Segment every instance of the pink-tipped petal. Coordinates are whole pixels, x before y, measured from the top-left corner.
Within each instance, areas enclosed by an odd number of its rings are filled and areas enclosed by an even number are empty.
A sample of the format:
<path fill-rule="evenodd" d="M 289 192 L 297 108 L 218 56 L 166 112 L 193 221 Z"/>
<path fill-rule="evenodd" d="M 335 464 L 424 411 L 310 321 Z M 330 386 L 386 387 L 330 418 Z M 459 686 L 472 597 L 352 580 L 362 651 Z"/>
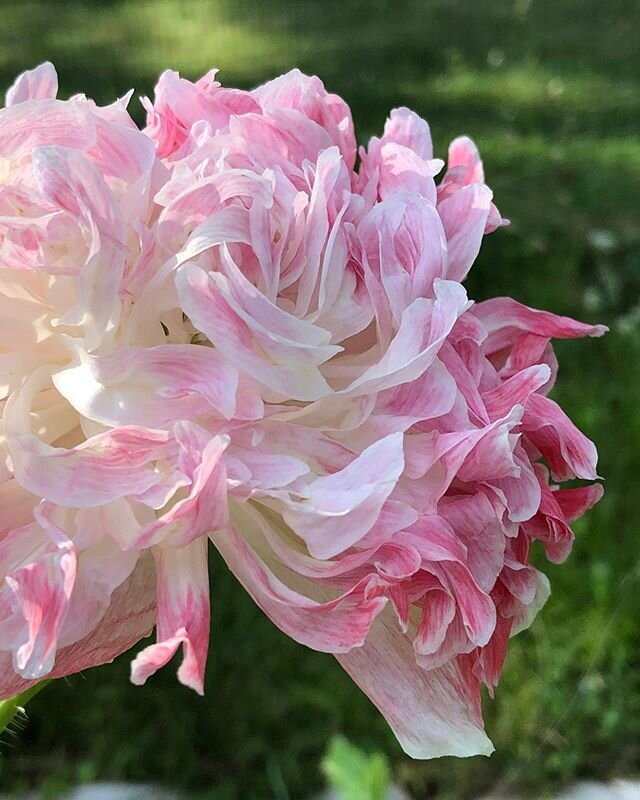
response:
<path fill-rule="evenodd" d="M 489 335 L 487 343 L 487 353 L 493 353 L 511 345 L 520 332 L 531 333 L 546 339 L 555 338 L 578 338 L 586 336 L 599 337 L 607 331 L 606 326 L 584 324 L 567 317 L 560 316 L 527 307 L 510 298 L 496 298 L 476 304 L 474 312 L 486 327 Z"/>
<path fill-rule="evenodd" d="M 114 591 L 109 607 L 101 620 L 101 624 L 76 643 L 60 649 L 57 654 L 55 665 L 47 677 L 55 679 L 107 663 L 128 650 L 151 631 L 155 618 L 155 574 L 153 566 L 153 560 L 150 556 L 141 558 L 131 576 Z M 0 699 L 10 698 L 26 690 L 35 681 L 26 681 L 12 671 L 9 658 L 0 654 Z"/>
<path fill-rule="evenodd" d="M 175 501 L 166 512 L 159 514 L 158 518 L 140 529 L 135 542 L 136 547 L 147 547 L 168 541 L 173 547 L 184 547 L 198 538 L 228 526 L 227 474 L 222 457 L 229 443 L 229 438 L 225 436 L 212 436 L 194 423 L 182 422 L 175 425 L 174 434 L 180 450 L 179 467 L 181 475 L 186 475 L 190 483 L 187 496 Z"/>
<path fill-rule="evenodd" d="M 210 617 L 207 557 L 207 538 L 201 538 L 184 547 L 176 548 L 169 546 L 155 549 L 155 557 L 157 576 L 157 643 L 146 648 L 137 655 L 131 666 L 131 681 L 139 686 L 171 659 L 179 647 L 183 645 L 183 660 L 178 671 L 179 681 L 200 694 L 204 694 L 204 676 L 209 637 Z"/>
<path fill-rule="evenodd" d="M 69 601 L 73 589 L 77 567 L 77 560 L 73 543 L 60 532 L 52 552 L 45 553 L 41 557 L 14 570 L 5 576 L 6 583 L 13 594 L 16 611 L 24 617 L 27 635 L 25 643 L 18 647 L 14 655 L 14 666 L 17 673 L 27 679 L 39 679 L 49 674 L 54 666 L 59 633 L 68 609 Z"/>
<path fill-rule="evenodd" d="M 592 480 L 598 477 L 596 469 L 597 461 L 597 452 L 594 444 L 582 433 L 577 428 L 555 402 L 541 395 L 532 394 L 528 400 L 522 422 L 522 427 L 528 437 L 544 456 L 556 480 L 564 480 L 574 477 Z"/>
<path fill-rule="evenodd" d="M 344 653 L 363 644 L 373 621 L 386 604 L 386 599 L 380 596 L 366 598 L 366 585 L 361 584 L 333 600 L 314 600 L 288 586 L 278 578 L 246 543 L 242 535 L 233 528 L 215 536 L 213 541 L 229 567 L 256 603 L 279 628 L 297 641 L 321 652 Z M 326 595 L 326 591 L 319 588 L 317 593 Z M 303 586 L 305 581 L 299 578 L 298 583 Z"/>

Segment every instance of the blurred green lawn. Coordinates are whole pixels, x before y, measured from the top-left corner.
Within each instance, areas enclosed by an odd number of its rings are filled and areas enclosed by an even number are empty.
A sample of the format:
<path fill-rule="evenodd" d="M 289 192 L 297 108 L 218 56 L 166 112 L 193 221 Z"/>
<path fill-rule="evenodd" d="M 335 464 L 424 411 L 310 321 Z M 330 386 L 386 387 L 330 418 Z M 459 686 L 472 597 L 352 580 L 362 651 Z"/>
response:
<path fill-rule="evenodd" d="M 81 90 L 104 102 L 134 86 L 138 94 L 150 93 L 159 71 L 170 65 L 192 79 L 216 64 L 224 83 L 249 87 L 293 66 L 318 74 L 352 104 L 361 142 L 380 129 L 390 107 L 407 104 L 429 119 L 440 156 L 453 136 L 466 132 L 478 142 L 499 207 L 514 224 L 489 238 L 467 285 L 473 298 L 507 293 L 528 304 L 609 324 L 612 332 L 603 340 L 560 343 L 561 374 L 555 396 L 601 449 L 600 473 L 607 479 L 607 498 L 577 526 L 577 542 L 568 565 L 547 568 L 555 593 L 533 628 L 513 642 L 497 700 L 486 704 L 488 728 L 498 750 L 492 758 L 415 763 L 404 757 L 376 713 L 330 657 L 304 650 L 273 628 L 214 557 L 212 572 L 214 626 L 205 700 L 178 685 L 170 668 L 141 690 L 127 684 L 128 658 L 53 686 L 32 702 L 27 729 L 0 747 L 1 788 L 44 782 L 52 792 L 67 781 L 112 778 L 151 780 L 188 788 L 211 800 L 293 800 L 307 797 L 321 782 L 318 764 L 330 735 L 339 731 L 363 747 L 387 752 L 399 777 L 419 800 L 436 795 L 463 800 L 499 783 L 507 795 L 519 790 L 540 794 L 578 777 L 618 775 L 640 771 L 640 578 L 637 483 L 640 478 L 640 225 L 640 4 L 635 0 L 376 0 L 173 0 L 114 2 L 26 0 L 1 4 L 0 84 L 7 86 L 18 72 L 48 58 L 59 68 L 63 96 Z"/>

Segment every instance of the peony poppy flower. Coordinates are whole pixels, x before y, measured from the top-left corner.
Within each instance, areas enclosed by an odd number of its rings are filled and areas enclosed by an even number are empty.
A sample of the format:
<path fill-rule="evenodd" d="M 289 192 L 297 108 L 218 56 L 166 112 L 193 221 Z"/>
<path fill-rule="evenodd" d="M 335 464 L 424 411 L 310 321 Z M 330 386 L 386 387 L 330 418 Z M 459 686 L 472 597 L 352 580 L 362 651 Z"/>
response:
<path fill-rule="evenodd" d="M 601 335 L 605 330 L 499 298 L 473 304 L 462 285 L 486 235 L 506 223 L 494 204 L 476 147 L 465 137 L 450 144 L 447 166 L 434 156 L 428 124 L 405 107 L 392 111 L 383 132 L 358 154 L 350 109 L 315 78 L 293 71 L 250 92 L 222 88 L 213 71 L 194 84 L 169 71 L 161 75 L 144 132 L 134 128 L 123 100 L 104 109 L 81 97 L 57 102 L 55 72 L 45 65 L 18 78 L 0 115 L 4 180 L 0 193 L 0 284 L 6 330 L 2 340 L 4 481 L 0 541 L 0 659 L 4 659 L 0 696 L 9 696 L 46 676 L 64 675 L 112 659 L 156 627 L 155 642 L 144 647 L 132 662 L 132 681 L 142 684 L 183 645 L 179 680 L 202 693 L 209 636 L 208 543 L 212 542 L 251 597 L 281 630 L 308 647 L 333 654 L 385 716 L 406 752 L 418 758 L 491 752 L 480 714 L 480 685 L 497 686 L 509 638 L 529 624 L 548 597 L 548 581 L 528 562 L 533 541 L 540 540 L 550 561 L 563 561 L 572 547 L 571 523 L 600 498 L 600 484 L 560 489 L 566 479 L 596 480 L 596 449 L 548 396 L 557 375 L 551 339 Z"/>

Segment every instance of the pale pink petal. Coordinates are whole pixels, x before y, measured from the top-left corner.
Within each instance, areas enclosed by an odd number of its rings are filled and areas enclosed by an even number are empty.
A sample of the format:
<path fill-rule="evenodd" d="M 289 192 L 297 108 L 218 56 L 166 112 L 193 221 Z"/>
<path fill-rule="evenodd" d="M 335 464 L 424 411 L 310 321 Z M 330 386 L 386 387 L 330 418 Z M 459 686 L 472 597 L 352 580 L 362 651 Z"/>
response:
<path fill-rule="evenodd" d="M 453 561 L 465 564 L 467 556 L 466 547 L 445 519 L 435 515 L 423 515 L 408 531 L 402 534 L 401 541 L 411 544 L 419 552 L 423 559 L 430 562 Z"/>
<path fill-rule="evenodd" d="M 516 478 L 520 477 L 520 465 L 514 462 L 515 435 L 510 432 L 519 423 L 522 413 L 521 407 L 516 406 L 508 416 L 483 427 L 459 432 L 418 434 L 408 438 L 406 443 L 407 463 L 407 474 L 414 479 L 421 478 L 424 482 L 422 486 L 424 497 L 424 510 L 433 509 L 447 489 L 454 477 L 463 467 L 467 480 L 485 480 L 490 477 L 492 484 L 501 485 L 501 481 L 512 475 Z M 499 469 L 500 475 L 493 473 L 494 469 Z"/>
<path fill-rule="evenodd" d="M 246 472 L 241 482 L 243 489 L 253 496 L 259 497 L 263 492 L 268 496 L 270 489 L 279 489 L 288 486 L 298 479 L 310 473 L 310 466 L 300 458 L 268 450 L 264 448 L 254 448 L 232 445 L 226 459 L 227 468 L 231 476 L 235 472 L 242 470 Z"/>
<path fill-rule="evenodd" d="M 0 109 L 0 152 L 11 153 L 13 159 L 17 161 L 32 153 L 34 147 L 52 145 L 84 149 L 96 140 L 95 123 L 81 108 L 55 100 L 21 103 L 6 109 Z"/>
<path fill-rule="evenodd" d="M 436 189 L 434 177 L 440 170 L 443 162 L 436 160 L 426 161 L 407 147 L 392 142 L 386 143 L 383 138 L 379 153 L 378 174 L 378 193 L 381 200 L 389 199 L 396 193 L 405 191 L 414 193 L 421 196 L 431 204 L 435 205 L 436 199 Z"/>
<path fill-rule="evenodd" d="M 45 62 L 33 69 L 21 73 L 6 93 L 5 106 L 9 107 L 28 100 L 53 99 L 57 96 L 58 82 L 56 70 L 51 62 Z"/>
<path fill-rule="evenodd" d="M 202 237 L 207 230 L 211 236 L 211 216 L 223 208 L 231 208 L 226 203 L 234 198 L 252 200 L 257 207 L 270 208 L 273 200 L 273 181 L 268 175 L 239 169 L 230 169 L 221 173 L 217 173 L 196 182 L 191 172 L 185 188 L 180 191 L 177 176 L 156 194 L 155 201 L 160 205 L 165 206 L 158 221 L 157 232 L 158 241 L 168 251 L 179 250 L 185 242 L 188 234 L 196 233 L 196 228 L 206 222 L 196 235 Z M 233 215 L 243 211 L 241 208 L 223 215 L 219 219 L 227 219 L 231 231 L 240 226 L 246 218 L 246 214 L 240 214 L 238 223 L 233 224 Z"/>
<path fill-rule="evenodd" d="M 546 385 L 551 375 L 551 371 L 548 366 L 543 364 L 529 367 L 518 372 L 495 388 L 483 394 L 482 399 L 490 418 L 495 419 L 507 415 L 516 404 L 524 407 L 530 395 Z"/>
<path fill-rule="evenodd" d="M 527 606 L 531 604 L 536 596 L 537 586 L 536 572 L 534 568 L 526 564 L 522 564 L 507 555 L 505 559 L 505 565 L 500 577 L 500 581 L 520 604 Z"/>
<path fill-rule="evenodd" d="M 334 144 L 338 145 L 347 165 L 351 169 L 355 160 L 356 146 L 351 112 L 347 104 L 337 95 L 327 93 L 321 80 L 315 76 L 307 76 L 295 69 L 255 89 L 252 94 L 267 113 L 284 108 L 298 111 L 310 120 L 316 123 L 326 131 Z"/>
<path fill-rule="evenodd" d="M 439 350 L 457 319 L 468 306 L 467 294 L 460 285 L 452 282 L 436 280 L 434 286 L 436 297 L 435 301 L 418 298 L 405 310 L 397 333 L 382 358 L 375 364 L 363 372 L 345 391 L 352 396 L 381 391 L 418 378 L 434 362 Z"/>
<path fill-rule="evenodd" d="M 478 383 L 478 377 L 474 372 L 474 363 L 466 363 L 461 356 L 462 348 L 455 349 L 448 340 L 441 349 L 439 356 L 457 386 L 457 394 L 452 409 L 450 428 L 466 428 L 469 422 L 482 426 L 490 421 L 483 401 Z M 478 353 L 478 348 L 472 345 L 471 351 Z"/>
<path fill-rule="evenodd" d="M 86 225 L 89 242 L 89 258 L 80 271 L 77 283 L 77 304 L 69 310 L 60 321 L 63 325 L 84 326 L 88 348 L 94 348 L 100 343 L 108 323 L 114 324 L 119 313 L 117 294 L 124 272 L 124 258 L 125 252 L 123 222 L 117 205 L 103 178 L 87 158 L 77 151 L 58 147 L 39 147 L 33 154 L 35 173 L 42 194 L 56 206 L 79 218 Z"/>
<path fill-rule="evenodd" d="M 102 619 L 110 605 L 113 592 L 130 577 L 139 559 L 139 552 L 123 552 L 109 534 L 116 526 L 120 537 L 123 533 L 122 529 L 130 524 L 129 518 L 121 512 L 129 507 L 123 500 L 95 509 L 80 509 L 72 512 L 43 501 L 33 512 L 43 531 L 54 541 L 69 547 L 68 530 L 73 536 L 72 544 L 77 560 L 76 575 L 64 618 L 58 631 L 58 650 L 78 641 L 91 632 Z"/>
<path fill-rule="evenodd" d="M 358 548 L 377 548 L 390 543 L 394 534 L 408 528 L 415 523 L 418 517 L 418 513 L 412 506 L 405 502 L 389 498 L 384 504 L 376 521 L 373 525 L 357 544 Z"/>
<path fill-rule="evenodd" d="M 424 516 L 406 532 L 402 534 L 402 540 L 412 545 L 423 559 L 425 569 L 433 573 L 455 596 L 461 615 L 466 635 L 474 645 L 482 646 L 487 643 L 495 627 L 496 614 L 494 605 L 489 596 L 479 588 L 467 566 L 467 550 L 448 523 L 443 518 L 436 516 Z"/>
<path fill-rule="evenodd" d="M 306 544 L 311 554 L 318 558 L 330 558 L 345 550 L 363 537 L 375 523 L 385 502 L 393 490 L 404 467 L 402 434 L 391 434 L 368 448 L 350 464 L 339 472 L 317 478 L 309 487 L 309 496 L 301 501 L 289 503 L 283 513 L 284 520 Z"/>
<path fill-rule="evenodd" d="M 317 559 L 306 553 L 293 549 L 285 536 L 267 523 L 266 519 L 255 516 L 254 522 L 278 560 L 300 576 L 320 581 L 338 578 L 347 574 L 362 576 L 362 567 L 367 571 L 370 563 L 378 572 L 383 573 L 388 578 L 402 573 L 405 578 L 411 576 L 420 568 L 421 558 L 415 549 L 409 545 L 392 540 L 366 547 L 357 550 L 353 549 L 333 559 Z M 396 526 L 391 525 L 386 534 L 386 540 L 399 529 L 407 527 L 415 521 L 415 517 Z M 326 581 L 331 584 L 331 580 Z"/>
<path fill-rule="evenodd" d="M 402 192 L 376 205 L 358 226 L 358 233 L 369 267 L 380 281 L 387 297 L 394 320 L 399 323 L 403 313 L 415 298 L 433 296 L 433 284 L 435 279 L 444 277 L 447 270 L 447 245 L 441 220 L 433 205 L 421 197 Z"/>
<path fill-rule="evenodd" d="M 433 159 L 433 148 L 428 124 L 407 108 L 393 109 L 386 123 L 382 138 L 373 137 L 370 141 L 367 150 L 361 149 L 361 165 L 358 182 L 366 199 L 373 202 L 378 197 L 384 199 L 399 190 L 414 191 L 436 204 L 436 188 L 433 178 L 443 166 L 442 160 Z"/>
<path fill-rule="evenodd" d="M 130 494 L 140 494 L 155 485 L 161 477 L 147 466 L 166 452 L 169 436 L 166 431 L 135 426 L 121 427 L 96 436 L 71 449 L 52 447 L 31 434 L 29 427 L 29 412 L 34 395 L 41 384 L 41 376 L 34 372 L 33 379 L 7 401 L 5 409 L 5 428 L 16 479 L 29 491 L 54 503 L 79 507 L 96 506 Z"/>
<path fill-rule="evenodd" d="M 284 108 L 268 110 L 266 117 L 255 114 L 247 114 L 233 117 L 229 123 L 229 134 L 226 138 L 219 133 L 215 138 L 219 147 L 227 146 L 234 150 L 235 156 L 233 160 L 234 166 L 242 166 L 257 169 L 266 167 L 280 171 L 299 186 L 307 185 L 304 175 L 303 165 L 308 161 L 314 162 L 320 152 L 331 147 L 334 143 L 329 133 L 317 123 L 295 110 Z"/>
<path fill-rule="evenodd" d="M 155 104 L 153 105 L 147 100 L 144 104 L 148 112 L 146 133 L 156 142 L 158 155 L 162 157 L 174 155 L 185 142 L 193 125 L 200 120 L 208 120 L 214 131 L 224 127 L 233 113 L 245 113 L 258 110 L 259 106 L 251 97 L 249 93 L 223 89 L 215 77 L 217 70 L 212 70 L 195 84 L 183 78 L 176 72 L 167 69 L 160 77 L 155 89 Z"/>
<path fill-rule="evenodd" d="M 332 216 L 331 201 L 334 194 L 340 197 L 348 190 L 349 184 L 348 176 L 338 149 L 333 146 L 319 154 L 315 169 L 306 220 L 304 242 L 304 267 L 299 278 L 296 301 L 296 313 L 302 317 L 307 313 L 317 284 L 320 268 L 323 264 L 323 254 L 331 228 Z M 342 260 L 338 259 L 338 269 L 345 266 L 347 255 L 344 251 Z M 322 290 L 326 292 L 326 276 Z M 333 230 L 334 237 L 337 229 Z"/>
<path fill-rule="evenodd" d="M 504 534 L 500 521 L 496 517 L 495 510 L 485 493 L 479 492 L 473 495 L 460 495 L 444 498 L 438 507 L 438 512 L 451 526 L 466 548 L 466 563 L 478 586 L 485 592 L 489 592 L 493 587 L 504 563 Z"/>
<path fill-rule="evenodd" d="M 407 754 L 414 758 L 432 758 L 445 755 L 468 756 L 480 754 L 489 756 L 493 748 L 483 729 L 480 708 L 479 686 L 471 671 L 455 661 L 437 669 L 424 671 L 417 665 L 411 641 L 398 629 L 394 619 L 380 617 L 372 628 L 364 646 L 337 657 L 342 666 L 383 714 Z"/>
<path fill-rule="evenodd" d="M 494 425 L 482 435 L 478 437 L 475 444 L 457 470 L 457 476 L 460 480 L 470 483 L 476 483 L 485 482 L 490 483 L 507 478 L 519 478 L 521 474 L 521 469 L 515 458 L 514 453 L 520 434 L 513 432 L 514 428 L 520 423 L 522 415 L 522 407 L 517 405 L 509 411 L 508 415 L 502 418 L 499 424 Z"/>
<path fill-rule="evenodd" d="M 404 106 L 392 110 L 385 124 L 382 140 L 397 143 L 410 149 L 423 160 L 428 161 L 433 158 L 433 148 L 430 130 L 428 123 L 414 112 Z"/>
<path fill-rule="evenodd" d="M 499 499 L 509 520 L 513 522 L 522 522 L 528 520 L 536 513 L 541 500 L 539 483 L 530 461 L 519 443 L 514 449 L 514 460 L 519 470 L 519 474 L 496 479 L 486 484 L 486 488 L 489 493 L 494 493 Z"/>
<path fill-rule="evenodd" d="M 156 347 L 121 350 L 107 356 L 93 357 L 79 353 L 79 362 L 56 373 L 52 378 L 56 387 L 80 413 L 93 420 L 110 425 L 143 425 L 160 427 L 181 419 L 213 414 L 228 419 L 256 419 L 262 416 L 262 403 L 256 394 L 240 388 L 238 371 L 212 348 L 189 345 L 161 345 Z"/>
<path fill-rule="evenodd" d="M 477 148 L 472 140 L 464 135 L 453 140 L 449 147 L 447 164 L 449 169 L 461 169 L 464 177 L 462 182 L 466 185 L 473 183 L 484 183 L 484 174 L 483 165 Z"/>
<path fill-rule="evenodd" d="M 452 142 L 449 148 L 448 163 L 447 170 L 441 183 L 438 187 L 438 200 L 439 204 L 466 188 L 474 185 L 478 187 L 484 186 L 484 172 L 482 162 L 475 144 L 467 137 L 459 137 Z M 503 219 L 500 213 L 494 204 L 490 202 L 485 225 L 484 233 L 488 234 L 500 227 L 509 224 L 509 220 Z"/>
<path fill-rule="evenodd" d="M 459 190 L 438 204 L 438 213 L 441 218 L 447 241 L 448 266 L 446 277 L 450 280 L 463 281 L 479 252 L 491 207 L 492 191 L 483 184 L 473 184 Z"/>
<path fill-rule="evenodd" d="M 233 296 L 230 284 L 220 274 L 208 273 L 190 264 L 179 270 L 176 280 L 182 305 L 191 320 L 229 360 L 275 392 L 294 399 L 309 400 L 328 393 L 330 388 L 316 367 L 336 352 L 336 348 L 327 344 L 322 330 L 294 318 L 273 307 L 272 319 L 265 319 L 268 327 L 246 311 Z M 262 348 L 270 357 L 261 357 L 258 347 Z M 303 335 L 297 338 L 290 338 L 297 330 Z"/>
<path fill-rule="evenodd" d="M 371 415 L 361 428 L 362 433 L 366 432 L 367 441 L 372 437 L 380 438 L 398 431 L 405 431 L 417 423 L 429 420 L 434 420 L 450 412 L 456 399 L 457 392 L 455 382 L 440 360 L 436 359 L 423 376 L 415 381 L 406 383 L 379 393 L 376 406 L 371 409 Z"/>
<path fill-rule="evenodd" d="M 536 580 L 535 594 L 531 602 L 527 605 L 521 605 L 513 617 L 513 626 L 511 632 L 512 636 L 528 628 L 548 599 L 550 595 L 550 584 L 548 579 L 544 574 L 537 570 L 529 568 L 533 570 Z"/>

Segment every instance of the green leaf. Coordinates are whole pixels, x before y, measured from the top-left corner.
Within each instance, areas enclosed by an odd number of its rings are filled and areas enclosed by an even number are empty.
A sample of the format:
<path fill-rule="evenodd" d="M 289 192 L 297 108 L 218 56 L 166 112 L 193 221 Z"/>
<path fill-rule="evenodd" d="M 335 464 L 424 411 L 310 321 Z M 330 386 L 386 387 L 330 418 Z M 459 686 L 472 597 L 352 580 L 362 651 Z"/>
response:
<path fill-rule="evenodd" d="M 347 741 L 344 737 L 336 736 L 331 742 L 326 756 L 322 764 L 323 771 L 332 789 L 338 792 L 340 800 L 386 800 L 390 785 L 390 770 L 385 756 L 379 753 L 368 755 Z"/>

